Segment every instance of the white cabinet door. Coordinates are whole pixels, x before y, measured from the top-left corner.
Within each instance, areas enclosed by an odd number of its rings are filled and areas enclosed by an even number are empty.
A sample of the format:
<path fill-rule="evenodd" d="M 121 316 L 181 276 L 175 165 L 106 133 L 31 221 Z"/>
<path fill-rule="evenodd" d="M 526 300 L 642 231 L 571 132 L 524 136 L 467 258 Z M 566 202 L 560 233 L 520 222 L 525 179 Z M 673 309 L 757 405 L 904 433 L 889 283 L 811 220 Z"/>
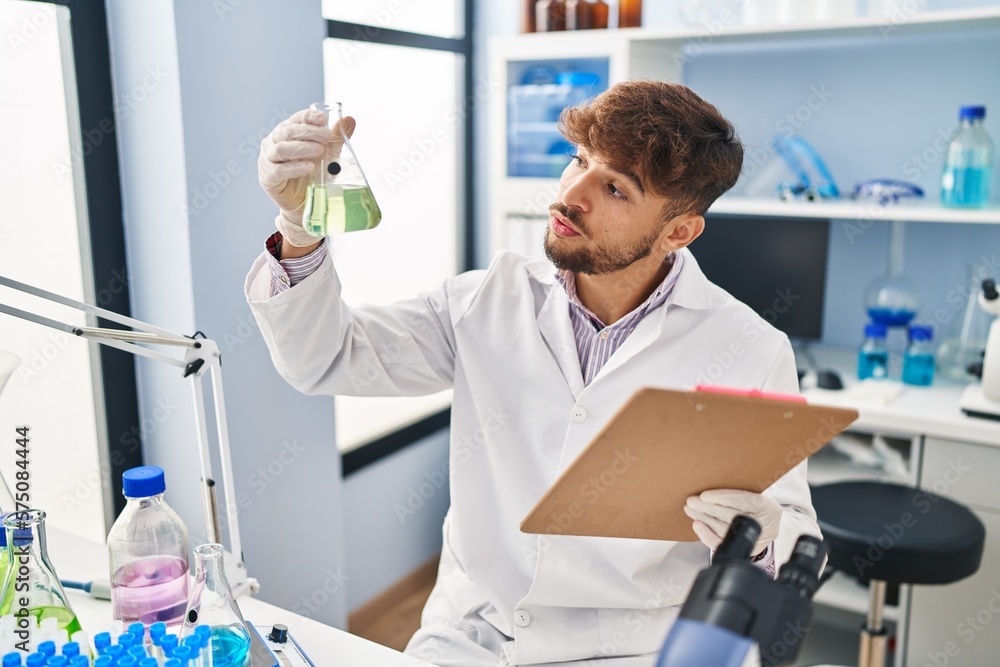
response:
<path fill-rule="evenodd" d="M 997 482 L 1000 475 L 1000 449 L 927 438 L 920 486 L 969 506 L 986 526 L 986 545 L 979 571 L 969 578 L 949 585 L 912 587 L 906 664 L 916 667 L 934 666 L 995 665 L 1000 654 L 1000 486 Z"/>

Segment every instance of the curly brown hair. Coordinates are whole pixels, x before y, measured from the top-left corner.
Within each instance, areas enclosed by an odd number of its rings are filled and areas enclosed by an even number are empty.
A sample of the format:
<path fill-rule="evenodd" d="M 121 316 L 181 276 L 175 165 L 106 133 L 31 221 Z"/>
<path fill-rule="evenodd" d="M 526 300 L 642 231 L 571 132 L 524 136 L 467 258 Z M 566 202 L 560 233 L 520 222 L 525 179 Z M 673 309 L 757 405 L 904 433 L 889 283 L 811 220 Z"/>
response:
<path fill-rule="evenodd" d="M 664 209 L 665 220 L 689 211 L 702 216 L 712 203 L 735 184 L 742 168 L 743 148 L 732 124 L 714 107 L 684 85 L 652 80 L 632 80 L 620 83 L 581 105 L 563 110 L 559 120 L 560 130 L 569 143 L 594 153 L 615 170 L 636 175 L 645 190 L 670 199 Z"/>

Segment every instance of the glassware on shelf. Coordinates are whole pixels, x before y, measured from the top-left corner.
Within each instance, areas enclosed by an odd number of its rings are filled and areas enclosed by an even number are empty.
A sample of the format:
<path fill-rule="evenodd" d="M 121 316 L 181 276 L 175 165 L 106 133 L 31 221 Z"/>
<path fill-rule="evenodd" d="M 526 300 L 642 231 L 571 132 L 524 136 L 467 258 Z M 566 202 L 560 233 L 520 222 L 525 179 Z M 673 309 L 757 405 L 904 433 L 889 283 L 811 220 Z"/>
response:
<path fill-rule="evenodd" d="M 565 12 L 566 30 L 583 30 L 592 28 L 592 13 L 593 5 L 587 0 L 566 0 L 565 5 Z"/>
<path fill-rule="evenodd" d="M 619 17 L 618 28 L 640 27 L 642 22 L 642 0 L 619 0 L 618 7 Z"/>
<path fill-rule="evenodd" d="M 945 376 L 954 380 L 969 381 L 978 380 L 978 376 L 970 372 L 970 366 L 982 363 L 985 354 L 987 337 L 994 317 L 979 307 L 977 301 L 983 279 L 988 276 L 984 266 L 974 268 L 971 264 L 966 266 L 967 276 L 965 301 L 956 317 L 949 320 L 947 330 L 942 334 L 937 356 L 937 369 Z"/>
<path fill-rule="evenodd" d="M 858 360 L 858 379 L 864 380 L 869 378 L 884 379 L 889 376 L 889 354 L 887 344 L 887 329 L 883 324 L 870 323 L 865 326 L 865 339 L 859 351 Z"/>
<path fill-rule="evenodd" d="M 915 316 L 919 307 L 919 300 L 915 286 L 902 272 L 903 261 L 904 223 L 900 221 L 893 221 L 891 227 L 887 273 L 876 279 L 868 286 L 865 305 L 868 316 L 873 322 L 889 327 L 902 327 L 908 325 Z"/>
<path fill-rule="evenodd" d="M 908 329 L 909 343 L 904 354 L 902 377 L 902 381 L 906 384 L 921 386 L 929 386 L 933 380 L 935 361 L 933 346 L 933 328 L 928 325 L 921 325 L 913 324 Z"/>
<path fill-rule="evenodd" d="M 210 645 L 213 667 L 242 667 L 246 662 L 251 640 L 243 618 L 234 598 L 224 568 L 224 547 L 219 544 L 205 544 L 194 549 L 195 561 L 195 579 L 189 598 L 183 627 L 181 631 L 181 639 L 193 634 L 197 625 L 207 625 L 210 630 Z"/>
<path fill-rule="evenodd" d="M 603 0 L 595 0 L 591 3 L 592 29 L 607 29 L 609 21 L 609 5 Z"/>
<path fill-rule="evenodd" d="M 539 0 L 522 0 L 521 33 L 531 33 L 536 32 L 536 13 L 535 6 Z"/>
<path fill-rule="evenodd" d="M 29 509 L 10 513 L 3 518 L 3 526 L 7 537 L 8 551 L 12 562 L 3 585 L 3 591 L 0 595 L 0 615 L 17 614 L 20 609 L 24 609 L 27 615 L 36 619 L 40 623 L 46 619 L 55 619 L 56 627 L 70 635 L 81 630 L 81 626 L 47 554 L 47 544 L 45 528 L 45 511 Z"/>
<path fill-rule="evenodd" d="M 343 135 L 343 146 L 340 156 L 335 160 L 328 163 L 325 155 L 317 160 L 312 180 L 308 186 L 303 215 L 303 229 L 317 238 L 341 233 L 371 229 L 377 226 L 381 220 L 381 211 L 375 200 L 368 182 L 347 136 Z M 333 107 L 319 102 L 311 105 L 312 109 L 323 111 L 328 117 L 328 126 L 343 128 L 342 104 L 338 102 Z"/>
<path fill-rule="evenodd" d="M 960 126 L 951 136 L 943 167 L 941 182 L 941 202 L 943 206 L 963 208 L 983 208 L 989 202 L 994 160 L 994 150 L 992 141 L 983 126 L 986 111 L 984 106 L 965 106 L 960 109 Z"/>
<path fill-rule="evenodd" d="M 535 7 L 536 13 L 536 32 L 543 32 L 562 31 L 566 29 L 566 2 L 563 0 L 539 0 Z"/>
<path fill-rule="evenodd" d="M 166 487 L 163 469 L 155 466 L 141 466 L 123 472 L 123 490 L 127 503 L 108 535 L 112 607 L 113 618 L 128 623 L 140 622 L 147 625 L 157 622 L 179 624 L 183 619 L 188 597 L 188 535 L 184 523 L 164 499 Z"/>

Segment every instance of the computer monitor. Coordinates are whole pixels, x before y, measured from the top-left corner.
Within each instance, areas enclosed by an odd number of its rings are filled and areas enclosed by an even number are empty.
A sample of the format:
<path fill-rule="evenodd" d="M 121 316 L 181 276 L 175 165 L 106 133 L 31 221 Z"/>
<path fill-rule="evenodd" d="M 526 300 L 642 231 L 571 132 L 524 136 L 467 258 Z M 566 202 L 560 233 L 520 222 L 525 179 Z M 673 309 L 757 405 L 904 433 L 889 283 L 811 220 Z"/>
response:
<path fill-rule="evenodd" d="M 829 231 L 829 221 L 825 219 L 718 215 L 708 214 L 702 235 L 691 244 L 690 249 L 707 277 L 751 308 L 792 339 L 817 340 L 822 338 L 824 299 Z"/>

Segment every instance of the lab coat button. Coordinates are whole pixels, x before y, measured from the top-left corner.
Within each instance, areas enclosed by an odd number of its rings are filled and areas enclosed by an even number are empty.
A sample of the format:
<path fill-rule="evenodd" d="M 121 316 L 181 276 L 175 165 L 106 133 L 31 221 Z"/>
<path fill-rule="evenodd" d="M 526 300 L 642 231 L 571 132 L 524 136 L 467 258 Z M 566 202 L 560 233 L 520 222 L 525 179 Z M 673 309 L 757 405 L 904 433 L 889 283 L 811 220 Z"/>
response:
<path fill-rule="evenodd" d="M 609 337 L 609 332 L 606 330 L 600 332 L 599 337 L 603 340 L 607 340 Z"/>
<path fill-rule="evenodd" d="M 584 408 L 580 407 L 577 407 L 572 410 L 571 415 L 571 420 L 578 423 L 586 420 L 588 416 L 588 412 Z"/>
<path fill-rule="evenodd" d="M 527 627 L 531 622 L 531 616 L 527 611 L 523 610 L 517 610 L 514 615 L 514 619 L 515 623 L 518 627 Z"/>

